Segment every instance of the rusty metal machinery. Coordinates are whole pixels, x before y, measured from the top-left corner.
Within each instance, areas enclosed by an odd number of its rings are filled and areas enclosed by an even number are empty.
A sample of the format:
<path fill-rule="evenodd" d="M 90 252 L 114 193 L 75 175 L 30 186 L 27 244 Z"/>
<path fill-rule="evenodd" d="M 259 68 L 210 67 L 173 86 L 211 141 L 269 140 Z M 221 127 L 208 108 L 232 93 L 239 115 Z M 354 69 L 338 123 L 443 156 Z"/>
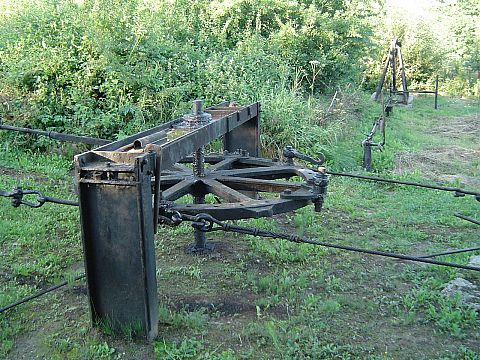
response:
<path fill-rule="evenodd" d="M 401 73 L 400 74 L 400 78 L 402 89 L 400 93 L 402 98 L 401 102 L 404 104 L 408 104 L 409 92 L 407 86 L 407 82 L 405 72 L 404 62 L 401 50 L 401 44 L 397 38 L 394 38 L 391 43 L 388 54 L 374 97 L 375 101 L 379 99 L 381 91 L 382 91 L 387 73 L 390 67 L 391 74 L 390 93 L 395 94 L 398 92 L 397 87 L 397 72 Z"/>
<path fill-rule="evenodd" d="M 313 202 L 320 211 L 326 184 L 326 175 L 301 167 L 277 161 L 248 156 L 244 150 L 232 153 L 226 152 L 222 155 L 210 155 L 205 157 L 205 162 L 210 165 L 200 177 L 186 167 L 184 169 L 164 172 L 161 177 L 162 203 L 169 208 L 187 214 L 193 215 L 201 213 L 207 213 L 220 220 L 230 220 L 263 217 L 294 210 Z M 218 203 L 208 204 L 178 204 L 173 202 L 186 194 L 190 194 L 194 196 L 203 196 L 209 193 L 214 194 Z M 261 193 L 278 194 L 278 197 L 262 197 L 252 198 L 244 193 Z M 277 181 L 279 179 L 287 179 L 292 177 L 300 177 L 304 182 Z"/>
<path fill-rule="evenodd" d="M 158 307 L 154 247 L 154 234 L 165 210 L 176 211 L 189 215 L 209 214 L 220 220 L 264 217 L 293 210 L 314 203 L 316 212 L 321 210 L 327 184 L 327 174 L 295 165 L 292 160 L 300 154 L 287 151 L 287 163 L 260 158 L 259 102 L 241 107 L 231 103 L 224 103 L 204 110 L 201 101 L 194 101 L 191 114 L 119 141 L 114 142 L 75 157 L 78 186 L 84 256 L 91 312 L 94 325 L 105 323 L 118 331 L 130 327 L 150 340 L 157 335 Z M 224 153 L 205 156 L 205 145 L 223 136 Z M 195 230 L 195 240 L 192 251 L 209 251 L 203 231 Z M 180 203 L 175 201 L 188 194 L 194 198 L 192 203 Z M 206 194 L 213 194 L 216 203 L 206 203 Z M 298 181 L 278 181 L 295 177 Z"/>
<path fill-rule="evenodd" d="M 368 171 L 372 171 L 372 147 L 376 147 L 378 150 L 382 151 L 384 146 L 386 142 L 385 131 L 385 127 L 386 117 L 391 111 L 391 97 L 387 100 L 386 105 L 384 101 L 383 94 L 382 92 L 381 96 L 382 100 L 382 111 L 381 115 L 374 120 L 373 125 L 371 131 L 367 134 L 365 139 L 361 143 L 363 151 L 363 159 L 362 164 L 364 169 Z M 377 132 L 380 132 L 381 140 L 377 142 L 374 142 L 374 137 Z"/>
<path fill-rule="evenodd" d="M 398 96 L 400 99 L 391 99 L 391 103 L 387 111 L 387 116 L 392 110 L 392 104 L 395 102 L 406 105 L 412 101 L 411 94 L 415 93 L 418 94 L 434 94 L 434 108 L 437 109 L 438 105 L 438 75 L 436 76 L 435 85 L 435 91 L 425 90 L 408 90 L 407 81 L 405 69 L 405 65 L 402 53 L 400 41 L 395 37 L 391 42 L 387 57 L 380 77 L 379 82 L 373 95 L 373 99 L 377 101 L 380 99 L 380 95 L 384 86 L 388 71 L 390 67 L 390 81 L 389 88 L 390 96 Z M 398 90 L 398 81 L 400 81 L 402 90 Z"/>
<path fill-rule="evenodd" d="M 201 101 L 194 101 L 191 114 L 119 141 L 110 143 L 75 157 L 79 202 L 46 196 L 38 190 L 27 190 L 17 187 L 10 191 L 0 190 L 0 197 L 10 198 L 13 206 L 41 207 L 47 203 L 80 207 L 83 247 L 86 274 L 76 275 L 75 280 L 87 277 L 89 302 L 94 325 L 104 325 L 117 332 L 132 332 L 151 340 L 157 335 L 158 307 L 154 246 L 154 233 L 165 229 L 157 224 L 176 226 L 185 221 L 190 222 L 195 234 L 195 241 L 190 248 L 193 253 L 211 250 L 204 234 L 213 231 L 227 231 L 267 238 L 271 238 L 417 262 L 480 271 L 479 267 L 431 259 L 438 256 L 478 250 L 478 246 L 464 249 L 449 250 L 424 256 L 405 255 L 306 238 L 289 233 L 285 234 L 228 223 L 223 220 L 263 217 L 294 210 L 313 203 L 315 211 L 321 211 L 327 187 L 329 175 L 451 192 L 457 197 L 469 195 L 480 201 L 480 193 L 458 188 L 381 178 L 356 174 L 327 171 L 321 166 L 324 160 L 323 154 L 318 161 L 287 146 L 283 152 L 283 161 L 260 158 L 259 125 L 260 103 L 242 107 L 227 102 L 204 110 Z M 1 313 L 66 285 L 65 281 L 1 308 Z M 222 153 L 205 155 L 205 144 L 223 136 L 223 149 Z M 375 146 L 372 140 L 377 127 L 382 133 L 384 145 L 384 124 L 377 122 L 367 138 L 370 146 Z M 316 169 L 295 165 L 295 157 L 314 165 Z M 475 224 L 480 224 L 477 220 L 461 214 L 454 215 Z M 92 141 L 75 137 L 67 141 Z M 185 195 L 191 196 L 191 202 L 185 202 Z"/>

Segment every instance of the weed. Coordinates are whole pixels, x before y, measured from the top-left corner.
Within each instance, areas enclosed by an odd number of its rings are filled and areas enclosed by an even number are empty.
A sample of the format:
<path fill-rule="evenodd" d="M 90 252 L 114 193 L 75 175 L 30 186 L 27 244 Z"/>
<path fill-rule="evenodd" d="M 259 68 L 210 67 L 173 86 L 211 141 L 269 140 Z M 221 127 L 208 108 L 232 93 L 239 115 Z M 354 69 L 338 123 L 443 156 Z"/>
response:
<path fill-rule="evenodd" d="M 90 345 L 88 349 L 88 354 L 87 352 L 88 359 L 112 359 L 116 351 L 115 348 L 111 347 L 105 342 L 103 343 L 99 343 Z"/>
<path fill-rule="evenodd" d="M 205 360 L 209 359 L 218 360 L 234 360 L 235 358 L 232 351 L 228 350 L 219 353 L 208 351 L 202 343 L 196 339 L 184 337 L 181 342 L 177 342 L 157 341 L 154 348 L 156 357 L 159 359 L 171 360 L 182 359 L 192 359 Z"/>
<path fill-rule="evenodd" d="M 155 353 L 158 358 L 167 360 L 168 359 L 197 359 L 204 348 L 201 342 L 197 341 L 193 339 L 184 339 L 180 344 L 163 342 L 157 342 L 155 345 Z"/>
<path fill-rule="evenodd" d="M 200 280 L 201 278 L 202 271 L 200 267 L 193 265 L 189 265 L 191 266 L 179 266 L 168 269 L 167 274 L 178 274 L 182 275 L 187 276 L 195 280 Z"/>
<path fill-rule="evenodd" d="M 259 278 L 255 285 L 260 293 L 264 293 L 269 297 L 272 304 L 277 304 L 283 300 L 291 301 L 295 299 L 298 292 L 305 289 L 307 282 L 304 274 L 300 274 L 298 275 L 284 270 L 281 272 L 276 273 L 272 276 L 264 276 Z"/>
<path fill-rule="evenodd" d="M 325 278 L 326 288 L 328 292 L 335 292 L 340 291 L 343 289 L 341 284 L 341 280 L 337 277 L 333 275 L 329 275 L 329 276 Z"/>
<path fill-rule="evenodd" d="M 427 320 L 435 323 L 441 331 L 445 331 L 459 337 L 462 333 L 462 329 L 476 326 L 477 314 L 473 308 L 461 304 L 459 297 L 453 298 L 448 298 L 441 294 L 439 284 L 437 280 L 430 278 L 419 285 L 403 298 L 403 304 L 410 313 L 420 311 L 424 312 Z"/>
<path fill-rule="evenodd" d="M 192 311 L 188 311 L 184 309 L 178 311 L 172 310 L 165 306 L 162 303 L 159 307 L 159 322 L 172 326 L 176 328 L 188 328 L 192 329 L 201 330 L 203 326 L 208 319 L 208 315 L 206 313 L 206 309 L 202 308 L 198 310 Z"/>

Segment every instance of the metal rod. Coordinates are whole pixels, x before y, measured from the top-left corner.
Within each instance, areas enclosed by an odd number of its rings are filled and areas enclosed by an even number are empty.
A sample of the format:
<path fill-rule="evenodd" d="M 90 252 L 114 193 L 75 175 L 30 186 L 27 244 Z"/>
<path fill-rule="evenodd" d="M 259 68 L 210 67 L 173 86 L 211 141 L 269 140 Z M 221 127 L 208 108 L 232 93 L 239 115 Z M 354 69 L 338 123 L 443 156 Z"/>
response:
<path fill-rule="evenodd" d="M 453 215 L 464 220 L 471 222 L 475 224 L 480 225 L 480 221 L 474 219 L 466 216 L 460 213 L 456 213 Z"/>
<path fill-rule="evenodd" d="M 36 298 L 60 288 L 68 284 L 69 282 L 70 281 L 65 281 L 63 282 L 58 284 L 27 297 L 8 305 L 0 309 L 0 313 L 2 313 L 21 304 L 25 303 Z M 72 281 L 76 281 L 81 279 L 85 277 L 85 274 L 80 274 L 82 275 L 76 276 Z"/>
<path fill-rule="evenodd" d="M 437 74 L 435 84 L 435 96 L 434 109 L 437 109 L 438 95 L 438 81 L 439 79 Z"/>
<path fill-rule="evenodd" d="M 397 48 L 399 59 L 400 65 L 401 77 L 403 93 L 404 103 L 408 104 L 409 93 L 407 87 L 407 82 L 404 65 L 403 58 L 400 45 L 399 47 L 398 45 Z"/>
<path fill-rule="evenodd" d="M 381 92 L 383 87 L 390 62 L 390 53 L 389 53 L 386 60 L 382 73 L 380 77 L 379 83 L 377 86 L 374 99 L 377 100 Z"/>
<path fill-rule="evenodd" d="M 205 146 L 202 146 L 194 152 L 192 164 L 193 169 L 193 173 L 195 177 L 205 177 Z M 202 251 L 207 250 L 206 239 L 206 234 L 196 229 L 194 231 L 194 236 L 195 242 L 192 249 L 193 252 Z M 194 100 L 192 106 L 192 113 L 197 122 L 199 121 L 198 117 L 203 113 L 203 101 L 199 100 Z M 195 195 L 194 194 L 193 203 L 196 204 L 205 204 L 205 193 L 200 193 Z"/>
<path fill-rule="evenodd" d="M 420 257 L 367 249 L 344 245 L 339 245 L 310 239 L 292 234 L 283 234 L 261 229 L 244 227 L 219 221 L 208 214 L 200 214 L 196 216 L 190 216 L 182 214 L 182 218 L 189 221 L 193 221 L 191 225 L 195 228 L 205 232 L 223 230 L 221 231 L 233 232 L 250 235 L 268 238 L 276 238 L 298 243 L 304 243 L 342 250 L 357 252 L 386 257 L 411 261 L 458 268 L 469 270 L 480 271 L 480 267 L 459 264 L 429 259 Z M 218 225 L 218 227 L 213 227 L 213 225 Z"/>
<path fill-rule="evenodd" d="M 430 258 L 445 255 L 460 253 L 473 251 L 480 250 L 480 247 L 473 247 L 475 248 L 470 248 L 460 249 L 448 251 L 443 252 L 429 255 L 423 256 L 418 256 L 421 258 Z"/>
<path fill-rule="evenodd" d="M 427 184 L 423 184 L 414 182 L 406 181 L 402 181 L 391 179 L 387 179 L 376 177 L 367 176 L 348 173 L 344 173 L 328 171 L 326 173 L 335 176 L 349 177 L 354 178 L 367 180 L 381 182 L 412 186 L 437 190 L 447 191 L 454 192 L 460 195 L 460 196 L 465 195 L 471 195 L 475 196 L 478 201 L 480 201 L 480 192 L 469 191 L 458 188 L 439 186 Z"/>
<path fill-rule="evenodd" d="M 437 93 L 435 91 L 421 90 L 408 90 L 407 92 L 401 91 L 397 91 L 396 94 L 412 93 L 429 94 L 433 94 Z"/>
<path fill-rule="evenodd" d="M 112 141 L 104 139 L 82 136 L 60 133 L 53 131 L 45 131 L 41 130 L 18 127 L 2 124 L 0 124 L 0 129 L 3 130 L 14 131 L 32 134 L 37 135 L 46 136 L 53 139 L 61 141 L 87 144 L 94 145 L 106 145 Z"/>
<path fill-rule="evenodd" d="M 192 164 L 193 168 L 193 172 L 195 176 L 202 177 L 205 175 L 204 162 L 204 146 L 203 146 L 195 152 Z M 206 249 L 206 236 L 205 232 L 202 232 L 195 228 L 194 235 L 195 243 L 192 250 L 194 251 L 201 251 Z M 200 194 L 195 196 L 194 195 L 193 204 L 205 204 L 205 194 Z"/>
<path fill-rule="evenodd" d="M 395 42 L 392 44 L 391 53 L 391 58 L 390 56 L 391 62 L 391 66 L 392 86 L 392 90 L 395 91 L 397 90 L 396 79 L 396 53 L 397 49 L 396 45 L 397 43 L 395 38 Z"/>
<path fill-rule="evenodd" d="M 65 199 L 56 198 L 50 197 L 44 197 L 46 203 L 47 202 L 58 204 L 74 206 L 79 206 L 79 203 L 76 201 Z"/>

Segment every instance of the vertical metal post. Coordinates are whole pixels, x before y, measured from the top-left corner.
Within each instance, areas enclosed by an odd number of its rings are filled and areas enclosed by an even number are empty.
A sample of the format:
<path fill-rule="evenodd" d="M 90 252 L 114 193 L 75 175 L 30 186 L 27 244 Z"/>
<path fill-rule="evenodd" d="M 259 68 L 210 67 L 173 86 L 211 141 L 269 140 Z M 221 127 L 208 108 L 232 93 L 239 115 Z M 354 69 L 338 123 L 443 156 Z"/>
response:
<path fill-rule="evenodd" d="M 212 250 L 212 248 L 206 244 L 206 233 L 198 230 L 199 229 L 194 229 L 194 238 L 195 242 L 190 250 L 193 252 L 202 252 Z M 193 172 L 195 176 L 202 177 L 204 176 L 204 146 L 197 150 L 194 154 L 193 161 Z M 205 194 L 199 194 L 194 196 L 193 201 L 194 204 L 205 204 Z"/>
<path fill-rule="evenodd" d="M 434 109 L 437 109 L 438 99 L 438 81 L 439 79 L 437 74 L 435 84 L 435 96 L 434 105 Z"/>
<path fill-rule="evenodd" d="M 158 329 L 158 307 L 154 247 L 151 181 L 155 165 L 155 153 L 142 155 L 136 158 L 133 165 L 128 167 L 108 161 L 102 157 L 97 158 L 89 152 L 75 157 L 78 178 L 83 247 L 91 314 L 93 325 L 118 333 L 134 333 L 149 340 L 155 339 Z"/>
<path fill-rule="evenodd" d="M 397 90 L 396 79 L 396 53 L 397 49 L 396 46 L 396 42 L 392 45 L 391 52 L 391 65 L 392 85 L 392 90 L 396 95 Z"/>
<path fill-rule="evenodd" d="M 366 171 L 372 171 L 372 154 L 371 145 L 369 142 L 365 142 L 361 145 L 363 145 L 363 166 Z"/>
<path fill-rule="evenodd" d="M 194 243 L 190 250 L 192 253 L 209 251 L 214 248 L 206 243 L 206 233 L 198 230 L 199 229 L 194 229 Z M 204 160 L 204 156 L 205 148 L 206 147 L 202 146 L 195 151 L 192 164 L 194 176 L 198 177 L 202 177 L 205 175 Z M 192 107 L 192 114 L 194 119 L 200 117 L 203 113 L 203 102 L 200 100 L 194 100 Z M 205 195 L 202 191 L 193 197 L 193 204 L 205 204 Z"/>
<path fill-rule="evenodd" d="M 261 157 L 260 130 L 260 116 L 261 110 L 259 103 L 258 107 L 257 116 L 253 117 L 248 121 L 225 134 L 223 140 L 224 150 L 231 152 L 241 149 L 247 152 L 249 156 L 257 157 Z M 254 199 L 257 198 L 257 193 L 253 191 L 241 191 L 246 195 Z"/>
<path fill-rule="evenodd" d="M 261 157 L 260 148 L 260 105 L 256 116 L 253 117 L 248 121 L 232 130 L 228 132 L 224 135 L 224 150 L 231 152 L 241 149 L 247 151 L 251 157 Z"/>

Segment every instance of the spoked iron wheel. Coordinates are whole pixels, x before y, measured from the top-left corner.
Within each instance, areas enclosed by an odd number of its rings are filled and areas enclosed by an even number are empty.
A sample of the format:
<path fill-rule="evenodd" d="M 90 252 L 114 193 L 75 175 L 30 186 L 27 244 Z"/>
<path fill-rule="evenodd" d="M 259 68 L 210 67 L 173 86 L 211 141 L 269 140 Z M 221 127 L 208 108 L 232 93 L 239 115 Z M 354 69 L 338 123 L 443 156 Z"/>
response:
<path fill-rule="evenodd" d="M 314 202 L 316 211 L 320 211 L 327 183 L 326 175 L 298 166 L 261 158 L 250 157 L 244 153 L 227 154 L 221 155 L 209 155 L 204 158 L 205 163 L 209 164 L 200 175 L 195 175 L 191 168 L 183 164 L 193 162 L 195 167 L 195 156 L 186 158 L 183 162 L 175 164 L 173 168 L 162 172 L 160 180 L 160 187 L 162 192 L 161 201 L 170 209 L 191 215 L 202 213 L 207 213 L 220 220 L 230 220 L 246 218 L 258 218 L 291 211 L 305 206 Z M 174 202 L 187 194 L 193 195 L 194 203 L 188 204 Z M 218 203 L 206 204 L 198 200 L 203 198 L 208 194 L 213 194 Z M 284 181 L 293 177 L 299 177 L 301 181 Z"/>

